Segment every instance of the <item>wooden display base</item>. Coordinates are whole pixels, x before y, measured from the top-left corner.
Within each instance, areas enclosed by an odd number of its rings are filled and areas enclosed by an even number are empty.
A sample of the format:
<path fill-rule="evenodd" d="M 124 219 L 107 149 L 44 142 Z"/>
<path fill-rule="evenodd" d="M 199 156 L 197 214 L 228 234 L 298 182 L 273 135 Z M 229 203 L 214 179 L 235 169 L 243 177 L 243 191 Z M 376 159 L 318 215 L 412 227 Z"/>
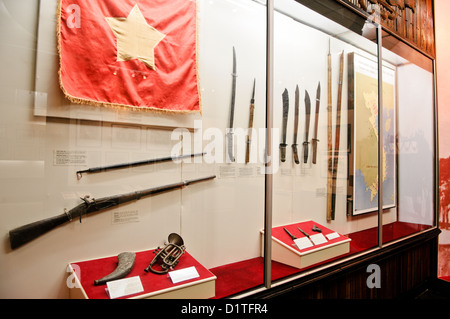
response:
<path fill-rule="evenodd" d="M 297 268 L 304 268 L 327 260 L 347 253 L 349 252 L 351 239 L 310 220 L 293 224 L 285 225 L 272 228 L 272 260 Z M 284 229 L 285 228 L 293 235 L 302 241 L 309 242 L 306 236 L 299 231 L 298 227 L 307 233 L 311 237 L 320 234 L 324 235 L 325 242 L 318 244 L 311 244 L 311 247 L 303 248 L 298 247 Z M 264 256 L 263 242 L 264 240 L 264 230 L 261 230 L 261 256 Z M 314 225 L 321 229 L 321 233 L 312 231 Z M 331 235 L 330 240 L 326 237 Z"/>
<path fill-rule="evenodd" d="M 215 296 L 215 284 L 216 276 L 198 262 L 187 252 L 181 257 L 175 271 L 191 267 L 195 267 L 199 277 L 177 283 L 173 283 L 168 274 L 160 275 L 143 271 L 150 263 L 154 257 L 153 250 L 137 252 L 134 266 L 132 270 L 125 278 L 129 278 L 138 276 L 142 284 L 144 291 L 130 295 L 120 297 L 124 299 L 200 299 L 211 298 Z M 107 289 L 107 285 L 94 286 L 94 281 L 103 277 L 114 271 L 117 266 L 117 256 L 116 256 L 78 262 L 73 262 L 69 264 L 69 278 L 67 278 L 67 283 L 70 288 L 69 294 L 71 299 L 110 299 Z"/>

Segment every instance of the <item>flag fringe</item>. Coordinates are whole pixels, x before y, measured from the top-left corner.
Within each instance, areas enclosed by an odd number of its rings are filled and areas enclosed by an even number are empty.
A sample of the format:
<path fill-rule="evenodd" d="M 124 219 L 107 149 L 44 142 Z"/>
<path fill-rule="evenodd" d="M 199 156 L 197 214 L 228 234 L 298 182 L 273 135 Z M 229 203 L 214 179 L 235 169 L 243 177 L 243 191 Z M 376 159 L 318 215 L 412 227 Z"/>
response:
<path fill-rule="evenodd" d="M 57 48 L 59 64 L 58 75 L 58 79 L 59 85 L 66 98 L 73 103 L 84 105 L 87 105 L 127 110 L 143 112 L 149 112 L 163 114 L 189 114 L 198 113 L 202 114 L 202 105 L 199 75 L 198 50 L 198 0 L 195 1 L 196 5 L 196 62 L 197 84 L 197 89 L 199 97 L 199 110 L 177 110 L 163 109 L 155 107 L 141 106 L 137 106 L 97 101 L 75 97 L 67 93 L 62 82 L 61 69 L 62 64 L 61 57 L 60 33 L 61 27 L 61 18 L 62 0 L 58 0 L 57 13 L 56 33 L 57 39 Z"/>

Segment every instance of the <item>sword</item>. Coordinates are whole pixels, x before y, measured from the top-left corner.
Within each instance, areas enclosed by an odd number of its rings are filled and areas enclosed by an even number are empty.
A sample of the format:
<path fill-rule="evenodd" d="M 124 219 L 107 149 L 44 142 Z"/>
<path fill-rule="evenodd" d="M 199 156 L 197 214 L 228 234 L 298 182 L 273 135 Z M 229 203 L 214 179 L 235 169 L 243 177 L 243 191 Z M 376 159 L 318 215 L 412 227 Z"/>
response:
<path fill-rule="evenodd" d="M 233 46 L 233 63 L 232 84 L 231 109 L 230 113 L 229 130 L 227 133 L 228 147 L 228 156 L 230 161 L 234 163 L 235 159 L 233 153 L 233 131 L 234 111 L 235 105 L 236 83 L 236 79 L 237 75 L 236 70 L 236 56 L 235 49 Z"/>
<path fill-rule="evenodd" d="M 299 160 L 297 148 L 297 133 L 298 129 L 299 111 L 299 89 L 297 84 L 295 94 L 295 109 L 294 128 L 294 138 L 292 146 L 294 159 L 296 164 L 300 164 Z"/>
<path fill-rule="evenodd" d="M 305 89 L 305 115 L 306 113 L 305 122 L 304 140 L 303 144 L 304 162 L 305 163 L 307 163 L 308 159 L 308 143 L 309 145 L 308 138 L 309 133 L 310 115 L 310 109 L 311 107 L 310 98 L 308 93 Z"/>
<path fill-rule="evenodd" d="M 280 150 L 281 162 L 285 162 L 286 158 L 286 145 L 287 147 L 286 140 L 286 135 L 288 118 L 289 108 L 289 98 L 287 89 L 285 89 L 282 95 L 283 109 L 283 114 L 282 135 L 282 143 L 280 143 Z"/>
<path fill-rule="evenodd" d="M 316 104 L 315 117 L 315 121 L 314 136 L 312 140 L 312 148 L 313 152 L 312 161 L 313 164 L 316 164 L 317 148 L 317 142 L 320 142 L 317 138 L 318 134 L 318 123 L 319 115 L 320 99 L 321 87 L 319 82 L 316 95 Z"/>
<path fill-rule="evenodd" d="M 252 135 L 253 127 L 254 104 L 255 100 L 254 98 L 255 94 L 255 83 L 256 79 L 254 79 L 253 89 L 252 96 L 250 103 L 250 108 L 249 125 L 247 138 L 246 153 L 246 163 L 250 162 L 249 161 L 250 153 L 250 147 Z"/>

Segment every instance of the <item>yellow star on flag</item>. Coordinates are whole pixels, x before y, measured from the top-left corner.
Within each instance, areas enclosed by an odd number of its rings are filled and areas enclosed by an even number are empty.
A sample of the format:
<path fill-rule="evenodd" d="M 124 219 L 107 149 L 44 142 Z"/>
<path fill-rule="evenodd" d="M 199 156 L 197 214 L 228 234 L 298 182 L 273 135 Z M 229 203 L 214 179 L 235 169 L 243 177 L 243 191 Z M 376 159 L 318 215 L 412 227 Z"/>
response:
<path fill-rule="evenodd" d="M 106 17 L 107 22 L 115 35 L 117 40 L 117 61 L 127 61 L 133 59 L 138 59 L 152 69 L 156 71 L 154 55 L 154 49 L 159 42 L 166 36 L 148 24 L 138 6 L 136 4 L 126 18 L 120 17 L 121 18 Z"/>

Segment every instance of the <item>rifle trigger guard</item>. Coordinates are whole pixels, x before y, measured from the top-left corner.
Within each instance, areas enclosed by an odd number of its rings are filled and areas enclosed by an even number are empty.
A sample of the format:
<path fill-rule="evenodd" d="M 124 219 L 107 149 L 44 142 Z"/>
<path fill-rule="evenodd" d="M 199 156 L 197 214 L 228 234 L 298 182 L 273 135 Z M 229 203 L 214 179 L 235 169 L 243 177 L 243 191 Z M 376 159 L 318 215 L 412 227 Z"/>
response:
<path fill-rule="evenodd" d="M 91 197 L 88 195 L 83 196 L 85 197 L 80 197 L 84 202 L 86 206 L 86 211 L 88 210 L 91 205 L 96 205 L 96 203 L 95 199 L 88 199 Z M 80 213 L 80 224 L 82 220 L 82 213 Z"/>

